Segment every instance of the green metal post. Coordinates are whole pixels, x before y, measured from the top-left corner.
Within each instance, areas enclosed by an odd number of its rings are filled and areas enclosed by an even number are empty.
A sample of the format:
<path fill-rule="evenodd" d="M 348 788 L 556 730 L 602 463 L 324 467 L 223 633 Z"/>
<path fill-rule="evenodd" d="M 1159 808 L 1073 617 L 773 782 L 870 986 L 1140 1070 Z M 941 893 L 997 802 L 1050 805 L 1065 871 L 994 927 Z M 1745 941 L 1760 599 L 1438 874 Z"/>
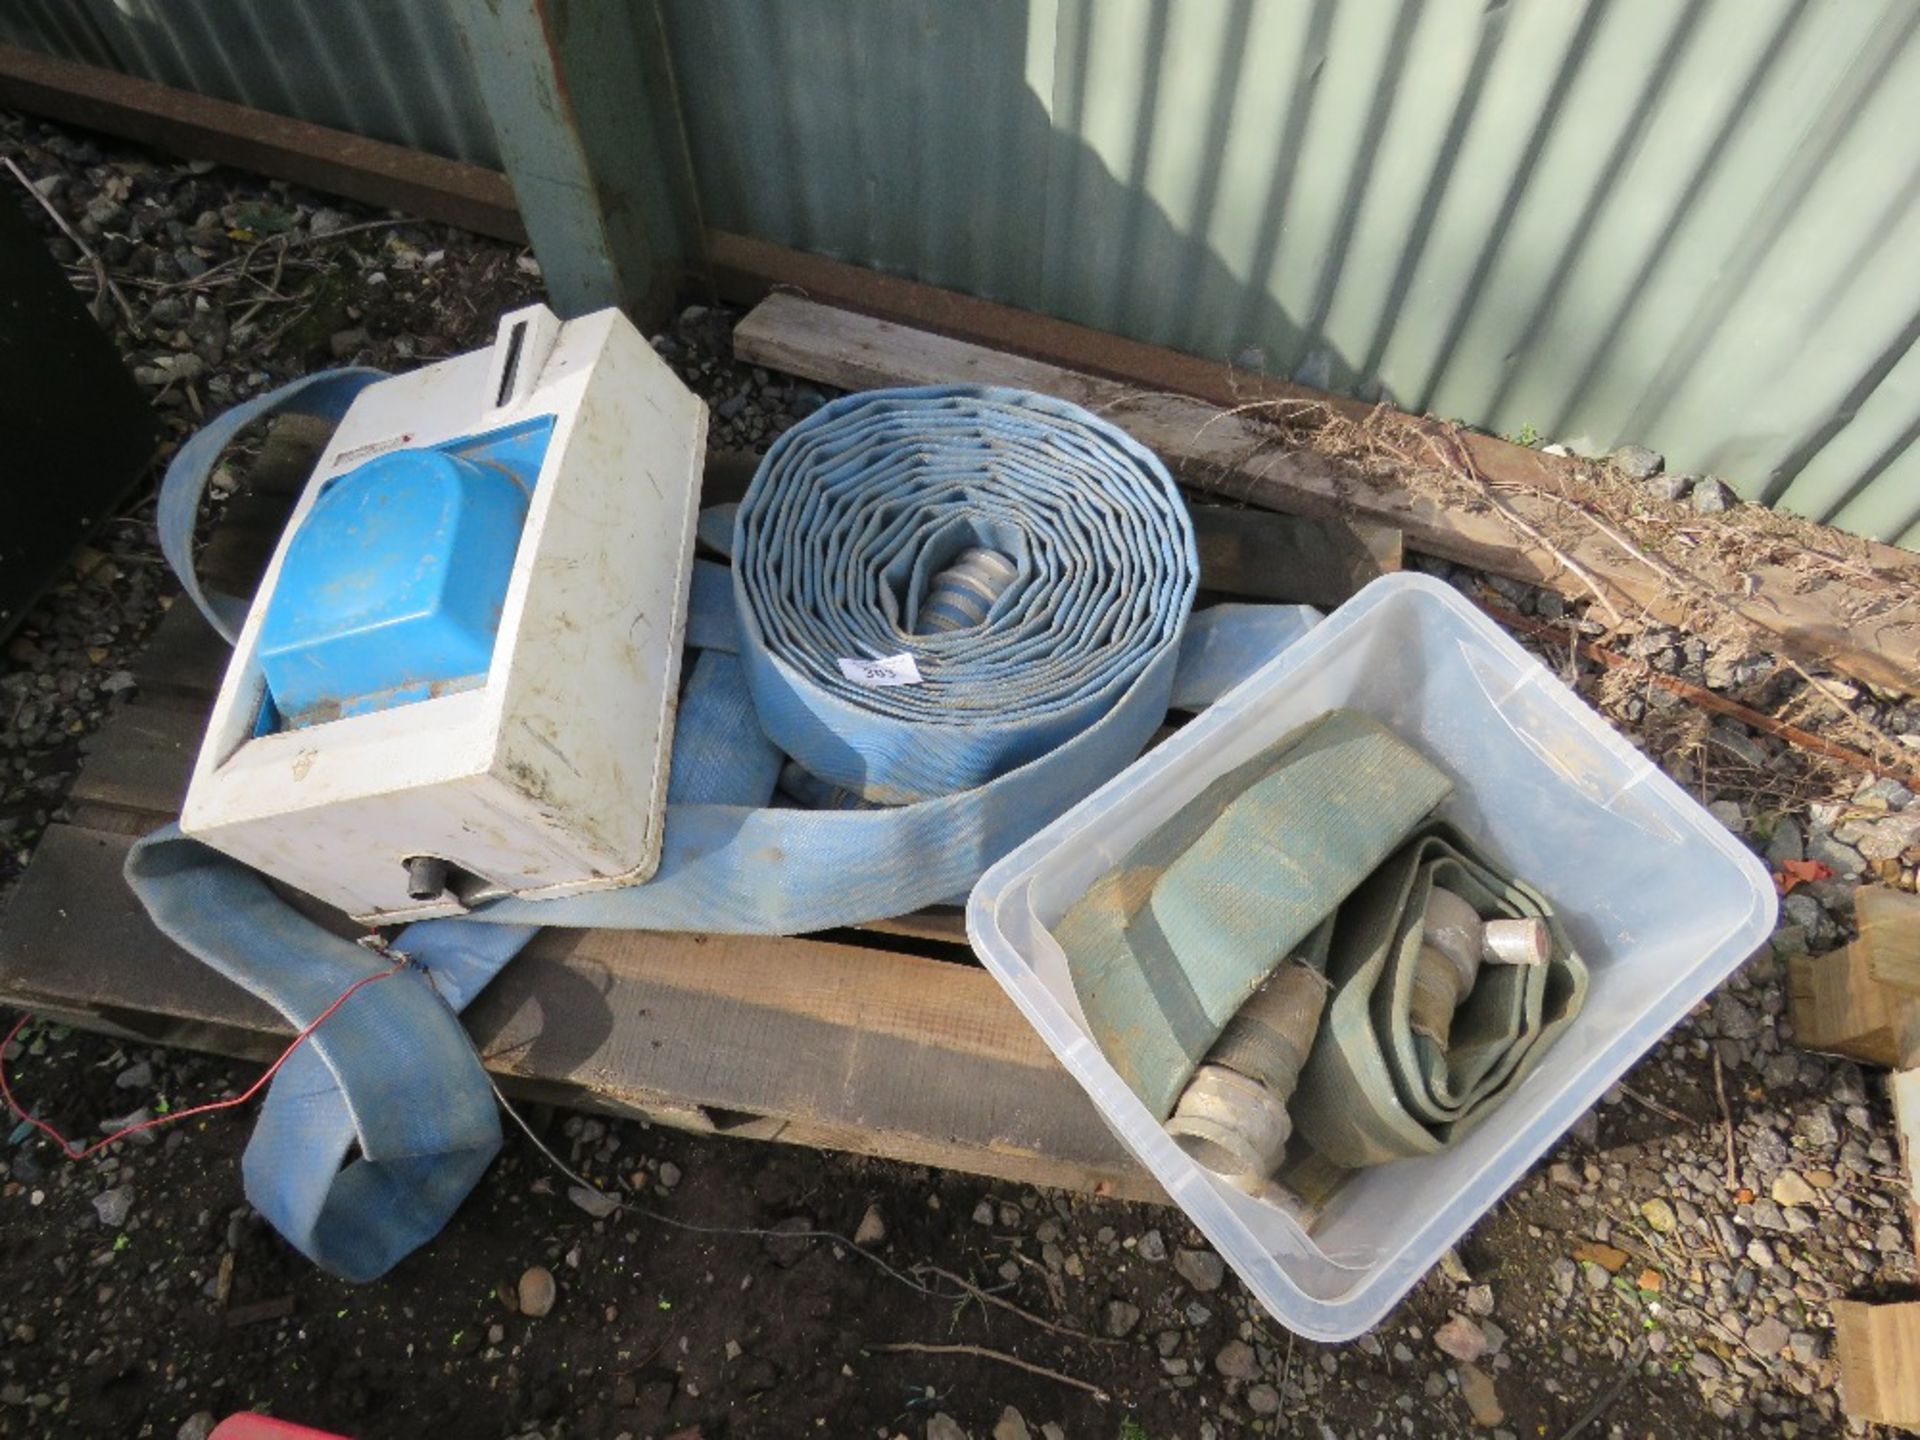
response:
<path fill-rule="evenodd" d="M 701 229 L 692 173 L 657 0 L 453 0 L 451 8 L 475 70 L 512 187 L 556 310 L 568 317 L 617 304 L 645 328 L 668 319 L 682 273 L 701 264 Z"/>

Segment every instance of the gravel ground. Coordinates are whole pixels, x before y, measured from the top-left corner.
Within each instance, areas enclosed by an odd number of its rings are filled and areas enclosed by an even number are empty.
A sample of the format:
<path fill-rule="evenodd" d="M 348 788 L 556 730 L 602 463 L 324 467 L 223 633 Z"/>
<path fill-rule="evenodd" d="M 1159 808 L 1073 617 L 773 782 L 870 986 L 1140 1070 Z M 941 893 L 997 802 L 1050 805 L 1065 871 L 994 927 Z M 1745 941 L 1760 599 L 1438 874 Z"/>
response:
<path fill-rule="evenodd" d="M 201 1436 L 214 1417 L 248 1405 L 360 1436 L 415 1434 L 426 1421 L 458 1435 L 976 1437 L 1497 1436 L 1829 1435 L 1847 1429 L 1837 1410 L 1828 1302 L 1911 1284 L 1915 1268 L 1883 1078 L 1793 1048 L 1784 995 L 1784 957 L 1842 944 L 1862 879 L 1914 889 L 1920 807 L 1901 785 L 1844 774 L 1631 675 L 1604 672 L 1551 647 L 1542 655 L 1776 868 L 1799 867 L 1774 942 L 1661 1044 L 1374 1334 L 1346 1347 L 1298 1342 L 1263 1315 L 1176 1212 L 1000 1186 L 961 1176 L 564 1115 L 532 1116 L 547 1145 L 646 1208 L 597 1218 L 569 1197 L 569 1184 L 518 1134 L 441 1240 L 374 1286 L 342 1287 L 293 1256 L 241 1201 L 242 1121 L 219 1117 L 75 1166 L 21 1128 L 0 1149 L 0 1433 Z M 486 342 L 498 311 L 540 293 L 538 266 L 516 249 L 56 127 L 0 116 L 0 145 L 107 264 L 118 290 L 96 303 L 176 441 L 221 407 L 314 366 L 349 361 L 401 367 Z M 7 646 L 0 667 L 0 898 L 60 806 L 88 736 L 130 685 L 129 660 L 175 591 L 153 543 L 150 494 L 107 526 Z M 16 1087 L 70 1131 L 238 1090 L 252 1073 L 227 1062 L 33 1025 L 10 1057 Z M 826 395 L 730 359 L 727 312 L 693 306 L 655 344 L 714 406 L 714 446 L 761 448 Z M 1645 665 L 1819 730 L 1839 723 L 1799 676 L 1764 653 L 1645 624 L 1602 637 Z M 1465 592 L 1590 636 L 1604 628 L 1558 596 L 1436 564 Z M 1833 681 L 1856 712 L 1920 748 L 1920 708 Z M 978 1357 L 878 1351 L 898 1341 L 1011 1350 L 1111 1397 Z M 1728 506 L 1716 482 L 1672 481 L 1643 455 L 1620 461 L 1663 499 L 1689 494 L 1703 516 Z M 93 268 L 12 180 L 0 174 L 91 298 Z M 957 1275 L 1061 1329 L 985 1304 L 927 1266 Z"/>

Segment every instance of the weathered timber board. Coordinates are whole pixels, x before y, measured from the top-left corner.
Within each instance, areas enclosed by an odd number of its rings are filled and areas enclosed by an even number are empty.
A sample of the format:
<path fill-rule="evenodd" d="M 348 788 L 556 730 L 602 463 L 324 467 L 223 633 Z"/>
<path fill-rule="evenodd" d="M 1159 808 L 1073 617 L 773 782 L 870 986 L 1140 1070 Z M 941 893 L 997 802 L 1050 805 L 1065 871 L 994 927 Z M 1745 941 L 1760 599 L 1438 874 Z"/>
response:
<path fill-rule="evenodd" d="M 647 1115 L 687 1127 L 817 1145 L 1035 1183 L 1156 1200 L 1160 1192 L 1108 1133 L 1091 1104 L 990 978 L 974 967 L 814 940 L 549 930 L 503 971 L 465 1014 L 476 1044 L 496 1073 L 589 1107 Z M 124 1033 L 256 1056 L 275 1049 L 286 1028 L 276 1015 L 155 932 L 120 878 L 129 837 L 57 825 L 47 834 L 0 923 L 0 993 L 6 1000 Z"/>

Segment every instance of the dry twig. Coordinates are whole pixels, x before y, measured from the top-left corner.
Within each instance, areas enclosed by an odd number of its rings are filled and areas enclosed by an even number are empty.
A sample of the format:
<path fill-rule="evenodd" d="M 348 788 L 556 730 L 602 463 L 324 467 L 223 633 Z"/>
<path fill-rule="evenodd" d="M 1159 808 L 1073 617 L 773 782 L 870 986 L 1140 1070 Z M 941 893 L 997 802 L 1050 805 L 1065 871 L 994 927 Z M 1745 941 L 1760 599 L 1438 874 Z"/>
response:
<path fill-rule="evenodd" d="M 869 1351 L 883 1353 L 959 1354 L 995 1361 L 1082 1390 L 1103 1403 L 1111 1399 L 1108 1393 L 1092 1383 L 1047 1367 L 1028 1362 L 1006 1353 L 971 1344 L 928 1344 L 916 1342 L 869 1343 L 862 1348 Z"/>
<path fill-rule="evenodd" d="M 1423 442 L 1443 470 L 1469 482 L 1510 526 L 1542 547 L 1562 566 L 1585 586 L 1617 626 L 1624 623 L 1624 618 L 1596 577 L 1543 532 L 1516 511 L 1480 475 L 1470 453 L 1450 426 L 1419 426 L 1418 430 Z M 1443 435 L 1449 446 L 1444 449 L 1438 442 Z"/>
<path fill-rule="evenodd" d="M 1004 1310 L 1045 1330 L 1062 1336 L 1095 1344 L 1116 1344 L 1122 1342 L 1104 1337 L 1094 1336 L 1074 1328 L 1058 1324 L 1016 1305 L 1002 1297 L 984 1290 L 957 1274 L 932 1264 L 914 1266 L 914 1273 L 928 1272 L 960 1287 L 976 1299 Z"/>
<path fill-rule="evenodd" d="M 1724 1084 L 1723 1068 L 1719 1053 L 1716 1048 L 1712 1053 L 1712 1065 L 1715 1091 L 1723 1122 L 1726 1168 L 1726 1184 L 1729 1191 L 1736 1191 L 1739 1187 L 1734 1126 Z"/>
<path fill-rule="evenodd" d="M 1628 1085 L 1623 1082 L 1620 1087 L 1622 1093 L 1651 1112 L 1673 1123 L 1691 1128 L 1697 1123 L 1692 1118 Z"/>

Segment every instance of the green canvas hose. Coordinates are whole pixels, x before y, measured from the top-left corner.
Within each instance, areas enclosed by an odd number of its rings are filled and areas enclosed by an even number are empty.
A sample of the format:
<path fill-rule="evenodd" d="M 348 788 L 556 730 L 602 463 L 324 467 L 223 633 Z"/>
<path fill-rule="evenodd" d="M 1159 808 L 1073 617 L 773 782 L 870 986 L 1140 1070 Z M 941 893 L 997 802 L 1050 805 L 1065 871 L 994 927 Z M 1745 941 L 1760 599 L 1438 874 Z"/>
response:
<path fill-rule="evenodd" d="M 1544 898 L 1497 866 L 1463 835 L 1430 817 L 1453 787 L 1414 747 L 1359 712 L 1330 711 L 1224 775 L 1137 845 L 1072 907 L 1055 930 L 1093 1034 L 1113 1066 L 1196 1161 L 1244 1183 L 1272 1175 L 1296 1135 L 1330 1164 L 1348 1169 L 1436 1151 L 1491 1113 L 1580 1009 L 1587 972 Z"/>

